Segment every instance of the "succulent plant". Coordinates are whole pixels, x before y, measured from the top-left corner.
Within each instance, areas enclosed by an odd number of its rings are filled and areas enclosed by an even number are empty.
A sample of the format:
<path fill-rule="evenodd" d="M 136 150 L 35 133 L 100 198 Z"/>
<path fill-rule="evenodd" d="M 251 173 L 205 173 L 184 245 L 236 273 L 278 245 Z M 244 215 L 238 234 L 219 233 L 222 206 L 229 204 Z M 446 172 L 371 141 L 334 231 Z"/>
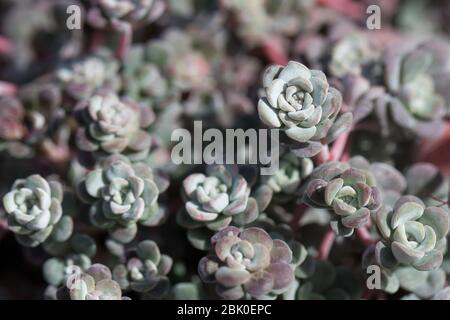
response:
<path fill-rule="evenodd" d="M 185 209 L 178 212 L 178 220 L 180 224 L 188 229 L 188 237 L 192 241 L 194 246 L 201 248 L 208 239 L 203 239 L 202 245 L 198 244 L 195 240 L 200 231 L 198 228 L 214 231 L 220 230 L 231 224 L 244 225 L 253 221 L 257 218 L 258 212 L 258 206 L 256 200 L 250 196 L 251 190 L 245 178 L 228 168 L 222 165 L 209 166 L 206 171 L 206 175 L 201 173 L 194 173 L 185 178 L 183 182 L 183 195 L 185 199 Z M 206 233 L 206 237 L 210 236 L 212 232 Z"/>
<path fill-rule="evenodd" d="M 291 265 L 292 259 L 292 252 L 288 245 L 282 240 L 274 240 L 263 230 L 259 228 L 250 228 L 242 230 L 235 227 L 226 227 L 211 238 L 214 250 L 212 255 L 202 258 L 199 263 L 198 272 L 203 281 L 210 283 L 216 283 L 216 291 L 224 299 L 239 299 L 247 295 L 259 299 L 274 297 L 286 291 L 294 280 L 294 271 Z"/>
<path fill-rule="evenodd" d="M 278 170 L 272 176 L 262 176 L 263 183 L 270 187 L 272 189 L 276 199 L 282 201 L 291 199 L 298 190 L 302 182 L 306 180 L 312 172 L 314 168 L 314 165 L 311 159 L 307 158 L 298 158 L 292 153 L 287 153 L 281 157 Z"/>
<path fill-rule="evenodd" d="M 64 242 L 48 241 L 44 244 L 45 251 L 53 256 L 53 257 L 46 260 L 42 267 L 44 280 L 51 286 L 57 288 L 57 287 L 65 283 L 70 276 L 76 271 L 86 271 L 91 265 L 91 258 L 96 254 L 96 243 L 91 237 L 85 234 L 74 234 L 70 239 Z"/>
<path fill-rule="evenodd" d="M 385 268 L 392 268 L 399 264 L 401 265 L 413 267 L 418 270 L 424 271 L 436 269 L 442 264 L 443 256 L 443 252 L 446 246 L 446 236 L 450 227 L 450 219 L 447 211 L 442 208 L 433 206 L 428 207 L 418 198 L 414 196 L 408 195 L 400 198 L 395 204 L 393 208 L 382 207 L 376 212 L 375 217 L 376 224 L 382 237 L 382 241 L 378 242 L 376 248 L 376 258 L 378 263 Z"/>
<path fill-rule="evenodd" d="M 159 191 L 153 179 L 153 174 L 150 168 L 143 164 L 130 164 L 120 159 L 113 159 L 110 161 L 106 161 L 103 167 L 94 170 L 90 172 L 79 182 L 78 189 L 80 198 L 85 202 L 91 205 L 89 215 L 91 223 L 95 226 L 104 229 L 108 229 L 112 238 L 120 242 L 125 243 L 129 242 L 134 238 L 137 231 L 137 223 L 144 225 L 157 225 L 161 223 L 164 216 L 157 203 Z"/>
<path fill-rule="evenodd" d="M 349 128 L 352 122 L 352 113 L 339 114 L 342 104 L 341 94 L 335 89 L 329 86 L 326 76 L 323 72 L 316 70 L 311 70 L 302 64 L 291 60 L 285 67 L 278 65 L 273 65 L 267 68 L 263 77 L 263 85 L 265 92 L 258 102 L 258 113 L 261 120 L 271 128 L 279 128 L 293 141 L 297 143 L 294 153 L 302 157 L 308 157 L 313 156 L 320 152 L 323 145 L 327 145 L 336 139 L 341 133 Z"/>
<path fill-rule="evenodd" d="M 137 244 L 136 248 L 127 253 L 126 261 L 122 264 L 117 265 L 112 269 L 113 278 L 120 286 L 124 290 L 130 290 L 141 293 L 145 293 L 146 297 L 151 298 L 161 298 L 168 292 L 170 284 L 169 280 L 167 276 L 171 269 L 173 261 L 170 257 L 161 253 L 156 243 L 150 240 L 144 240 Z"/>
<path fill-rule="evenodd" d="M 11 155 L 19 158 L 30 154 L 30 149 L 22 142 L 28 132 L 25 122 L 26 118 L 26 112 L 21 102 L 17 98 L 6 96 L 0 96 L 0 150 L 5 150 Z"/>
<path fill-rule="evenodd" d="M 349 74 L 362 74 L 364 66 L 375 59 L 377 51 L 373 46 L 368 37 L 363 34 L 357 33 L 352 33 L 343 37 L 334 45 L 331 54 L 330 63 L 329 61 L 328 67 L 332 75 L 339 77 Z"/>
<path fill-rule="evenodd" d="M 97 28 L 103 29 L 106 28 L 117 28 L 120 23 L 129 23 L 135 27 L 139 27 L 144 26 L 154 21 L 160 17 L 164 11 L 166 6 L 164 0 L 89 0 L 90 5 L 87 12 L 87 19 L 88 23 Z"/>
<path fill-rule="evenodd" d="M 376 181 L 373 175 L 369 171 L 356 168 L 346 163 L 331 161 L 320 166 L 314 170 L 307 185 L 304 197 L 305 202 L 312 207 L 319 208 L 328 208 L 332 210 L 335 215 L 330 224 L 332 228 L 338 235 L 349 236 L 353 234 L 354 229 L 365 225 L 369 222 L 371 211 L 377 210 L 381 204 L 381 195 L 380 191 L 376 186 Z"/>
<path fill-rule="evenodd" d="M 450 52 L 450 46 L 436 41 L 428 41 L 418 45 L 414 45 L 402 43 L 393 45 L 386 50 L 384 59 L 385 69 L 385 81 L 391 95 L 389 102 L 390 115 L 395 124 L 408 130 L 420 136 L 432 137 L 437 136 L 442 128 L 442 119 L 447 112 L 447 105 L 445 87 L 448 80 L 441 76 L 444 65 L 443 57 Z"/>
<path fill-rule="evenodd" d="M 90 97 L 100 90 L 117 90 L 120 86 L 120 81 L 117 75 L 119 68 L 118 62 L 114 59 L 109 51 L 101 51 L 96 54 L 88 56 L 82 59 L 73 61 L 62 66 L 55 71 L 55 78 L 61 85 L 65 93 L 75 100 L 85 99 Z"/>
<path fill-rule="evenodd" d="M 76 140 L 78 147 L 82 150 L 95 153 L 101 157 L 110 154 L 124 153 L 133 160 L 140 160 L 146 157 L 149 151 L 151 144 L 151 137 L 144 129 L 148 127 L 154 120 L 154 116 L 153 112 L 150 108 L 142 106 L 126 98 L 121 99 L 116 95 L 112 93 L 104 93 L 95 95 L 79 104 L 75 111 L 79 117 L 82 125 L 77 132 Z"/>
<path fill-rule="evenodd" d="M 16 180 L 13 185 L 11 190 L 3 198 L 3 205 L 8 217 L 8 226 L 11 231 L 14 232 L 18 241 L 25 246 L 34 247 L 42 243 L 50 237 L 52 237 L 57 241 L 64 241 L 71 236 L 72 228 L 72 221 L 70 217 L 66 216 L 62 217 L 62 209 L 61 204 L 63 196 L 63 190 L 61 184 L 56 181 L 48 181 L 39 175 L 35 174 L 23 179 Z"/>
<path fill-rule="evenodd" d="M 112 279 L 112 275 L 109 268 L 101 264 L 94 264 L 87 269 L 86 272 L 79 272 L 78 274 L 74 274 L 71 279 L 68 280 L 67 286 L 60 289 L 57 294 L 58 300 L 121 300 L 123 299 L 121 290 L 119 284 Z"/>

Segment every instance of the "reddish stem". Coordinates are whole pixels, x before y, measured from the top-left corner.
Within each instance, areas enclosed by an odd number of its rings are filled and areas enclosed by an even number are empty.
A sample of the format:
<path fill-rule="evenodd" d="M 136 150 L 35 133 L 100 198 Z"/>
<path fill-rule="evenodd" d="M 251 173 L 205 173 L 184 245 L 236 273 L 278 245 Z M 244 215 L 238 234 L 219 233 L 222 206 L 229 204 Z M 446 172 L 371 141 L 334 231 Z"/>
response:
<path fill-rule="evenodd" d="M 318 166 L 330 160 L 330 154 L 329 149 L 327 145 L 325 145 L 321 150 L 313 159 L 316 166 Z"/>
<path fill-rule="evenodd" d="M 361 243 L 366 247 L 376 244 L 377 241 L 373 239 L 367 228 L 368 227 L 361 227 L 356 229 L 356 234 Z"/>
<path fill-rule="evenodd" d="M 8 82 L 0 81 L 0 95 L 13 96 L 15 96 L 17 93 L 17 86 L 13 84 Z"/>
<path fill-rule="evenodd" d="M 330 228 L 329 227 L 323 238 L 319 248 L 319 257 L 317 257 L 321 260 L 326 260 L 328 257 L 331 249 L 334 243 L 336 236 L 335 232 Z"/>
<path fill-rule="evenodd" d="M 318 3 L 322 5 L 340 13 L 348 16 L 352 18 L 363 19 L 365 13 L 364 6 L 356 1 L 350 0 L 319 0 Z"/>
<path fill-rule="evenodd" d="M 331 161 L 336 161 L 340 160 L 346 147 L 348 139 L 350 134 L 350 130 L 348 130 L 340 135 L 335 141 L 331 149 L 329 159 Z"/>
<path fill-rule="evenodd" d="M 276 38 L 272 38 L 265 40 L 262 45 L 262 49 L 264 54 L 271 63 L 281 65 L 285 65 L 287 64 L 289 60 L 287 54 L 286 54 L 280 39 Z"/>
<path fill-rule="evenodd" d="M 12 52 L 13 45 L 11 43 L 8 39 L 2 36 L 0 36 L 0 55 L 6 55 Z"/>
<path fill-rule="evenodd" d="M 132 29 L 130 25 L 124 25 L 121 31 L 120 32 L 120 36 L 119 43 L 118 47 L 116 51 L 116 57 L 119 59 L 123 59 L 128 51 L 132 41 Z"/>

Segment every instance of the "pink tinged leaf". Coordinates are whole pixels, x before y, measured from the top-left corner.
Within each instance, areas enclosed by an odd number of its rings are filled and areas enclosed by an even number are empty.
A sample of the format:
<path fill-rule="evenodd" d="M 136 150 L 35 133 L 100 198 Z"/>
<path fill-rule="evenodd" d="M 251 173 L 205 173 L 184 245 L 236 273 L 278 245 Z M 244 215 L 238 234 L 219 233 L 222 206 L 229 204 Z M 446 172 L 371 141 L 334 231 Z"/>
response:
<path fill-rule="evenodd" d="M 353 214 L 346 216 L 341 219 L 342 224 L 346 227 L 351 228 L 357 228 L 361 227 L 365 225 L 369 222 L 370 218 L 370 211 L 366 208 L 361 208 Z"/>
<path fill-rule="evenodd" d="M 435 232 L 438 240 L 439 239 L 443 238 L 448 234 L 450 225 L 450 221 L 449 216 L 446 211 L 441 208 L 437 207 L 427 207 L 423 215 L 420 219 L 420 222 L 431 227 Z"/>
<path fill-rule="evenodd" d="M 271 273 L 266 271 L 261 271 L 263 272 L 257 273 L 252 275 L 251 279 L 247 281 L 244 285 L 245 291 L 252 296 L 256 298 L 260 297 L 268 293 L 273 289 L 274 283 L 274 279 Z"/>
<path fill-rule="evenodd" d="M 245 229 L 240 235 L 241 240 L 246 240 L 253 244 L 257 244 L 258 243 L 263 245 L 269 249 L 270 250 L 271 250 L 273 245 L 273 241 L 269 234 L 267 232 L 260 228 L 254 227 L 253 227 Z"/>
<path fill-rule="evenodd" d="M 399 225 L 404 223 L 407 221 L 416 220 L 422 216 L 424 211 L 424 209 L 421 205 L 414 202 L 408 202 L 403 204 L 395 210 L 392 216 L 391 222 L 391 227 L 394 229 L 398 227 Z"/>
<path fill-rule="evenodd" d="M 185 192 L 188 196 L 192 194 L 197 188 L 197 186 L 205 180 L 205 175 L 203 174 L 195 173 L 197 174 L 192 174 L 187 177 L 183 182 L 183 187 Z"/>
<path fill-rule="evenodd" d="M 211 221 L 215 220 L 218 216 L 218 214 L 217 213 L 213 213 L 200 210 L 198 206 L 192 202 L 190 201 L 186 203 L 185 207 L 187 212 L 191 217 L 193 219 L 199 221 Z"/>
<path fill-rule="evenodd" d="M 273 240 L 273 245 L 272 249 L 270 253 L 271 257 L 271 263 L 287 263 L 287 264 L 291 263 L 292 259 L 292 252 L 288 245 L 283 241 L 278 239 L 274 239 L 276 240 Z"/>
<path fill-rule="evenodd" d="M 391 246 L 392 252 L 394 256 L 400 263 L 404 263 L 405 264 L 410 265 L 414 263 L 424 257 L 424 252 L 414 249 L 402 243 L 395 241 L 391 244 Z"/>
<path fill-rule="evenodd" d="M 340 199 L 334 199 L 333 204 L 333 209 L 336 214 L 342 216 L 347 216 L 356 212 L 356 208 L 346 203 Z"/>
<path fill-rule="evenodd" d="M 229 199 L 228 194 L 224 193 L 220 193 L 216 198 L 212 199 L 211 199 L 207 202 L 203 204 L 203 208 L 206 210 L 213 212 L 218 213 L 222 212 L 229 204 Z"/>
<path fill-rule="evenodd" d="M 336 178 L 329 182 L 325 188 L 325 203 L 330 206 L 331 206 L 337 194 L 341 189 L 343 187 L 344 181 L 344 180 L 340 178 Z"/>
<path fill-rule="evenodd" d="M 253 243 L 253 247 L 254 253 L 253 257 L 250 261 L 246 266 L 247 269 L 252 272 L 263 270 L 269 266 L 270 262 L 270 249 L 269 249 L 263 245 L 258 243 L 254 244 Z"/>
<path fill-rule="evenodd" d="M 273 263 L 268 267 L 267 271 L 271 273 L 273 277 L 274 280 L 273 289 L 277 290 L 279 289 L 283 289 L 287 287 L 293 282 L 294 278 L 294 273 L 291 266 L 287 263 Z"/>
<path fill-rule="evenodd" d="M 228 236 L 222 237 L 215 245 L 214 249 L 217 256 L 221 261 L 226 261 L 227 257 L 231 254 L 231 248 L 235 245 L 242 241 L 241 239 L 234 235 L 230 235 Z"/>
<path fill-rule="evenodd" d="M 138 151 L 151 149 L 150 148 L 152 140 L 150 135 L 146 132 L 142 130 L 139 130 L 131 139 L 129 142 L 128 146 L 131 150 Z"/>
<path fill-rule="evenodd" d="M 251 275 L 247 270 L 243 269 L 234 269 L 226 267 L 220 267 L 217 271 L 215 275 L 217 282 L 227 287 L 232 287 L 240 285 L 245 283 L 250 279 Z"/>
<path fill-rule="evenodd" d="M 275 110 L 270 107 L 267 102 L 265 98 L 261 98 L 258 103 L 257 110 L 258 108 L 258 114 L 261 120 L 267 125 L 272 128 L 278 128 L 282 125 L 281 124 L 280 120 Z"/>
<path fill-rule="evenodd" d="M 419 270 L 424 271 L 433 270 L 438 268 L 442 265 L 443 259 L 443 253 L 437 250 L 433 250 L 431 251 L 426 253 L 424 257 L 418 261 L 413 264 L 414 267 Z"/>

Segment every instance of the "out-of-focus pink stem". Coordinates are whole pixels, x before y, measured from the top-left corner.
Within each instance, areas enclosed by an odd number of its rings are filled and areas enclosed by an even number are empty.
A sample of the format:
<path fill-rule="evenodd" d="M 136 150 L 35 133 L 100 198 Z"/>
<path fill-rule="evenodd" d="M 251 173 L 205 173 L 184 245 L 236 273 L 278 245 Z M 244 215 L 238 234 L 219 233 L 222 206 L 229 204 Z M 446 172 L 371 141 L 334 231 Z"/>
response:
<path fill-rule="evenodd" d="M 330 160 L 330 154 L 329 149 L 327 145 L 325 145 L 322 149 L 313 159 L 316 166 L 318 166 Z"/>
<path fill-rule="evenodd" d="M 330 154 L 329 160 L 332 161 L 336 161 L 340 160 L 347 144 L 348 138 L 350 134 L 350 130 L 348 130 L 340 135 L 335 141 L 331 149 Z"/>
<path fill-rule="evenodd" d="M 287 64 L 289 60 L 287 55 L 284 49 L 280 39 L 276 38 L 272 38 L 265 40 L 262 45 L 262 49 L 264 54 L 271 63 L 281 65 L 285 65 Z"/>
<path fill-rule="evenodd" d="M 365 246 L 368 247 L 372 245 L 376 244 L 377 241 L 373 239 L 368 230 L 367 227 L 361 227 L 356 229 L 356 234 L 361 243 Z"/>
<path fill-rule="evenodd" d="M 17 93 L 17 86 L 11 83 L 0 81 L 0 95 L 13 96 L 15 96 Z"/>
<path fill-rule="evenodd" d="M 11 43 L 8 39 L 2 36 L 0 36 L 0 55 L 6 55 L 12 52 L 13 45 Z"/>
<path fill-rule="evenodd" d="M 121 26 L 119 43 L 118 47 L 116 51 L 116 57 L 119 59 L 123 59 L 127 53 L 131 44 L 132 40 L 132 29 L 130 25 L 126 24 Z"/>
<path fill-rule="evenodd" d="M 353 18 L 360 19 L 364 18 L 365 10 L 363 4 L 356 1 L 350 0 L 319 0 L 318 3 L 331 9 Z"/>
<path fill-rule="evenodd" d="M 328 257 L 331 249 L 334 243 L 336 236 L 335 232 L 330 228 L 329 228 L 325 234 L 322 240 L 319 250 L 319 254 L 318 258 L 321 260 L 326 260 Z"/>

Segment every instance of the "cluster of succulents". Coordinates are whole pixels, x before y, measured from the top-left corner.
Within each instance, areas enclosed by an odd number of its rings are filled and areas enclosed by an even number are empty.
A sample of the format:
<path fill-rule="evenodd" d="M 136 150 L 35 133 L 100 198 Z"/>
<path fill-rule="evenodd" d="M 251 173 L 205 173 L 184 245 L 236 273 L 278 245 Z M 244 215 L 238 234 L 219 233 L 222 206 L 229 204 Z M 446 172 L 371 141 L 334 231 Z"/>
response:
<path fill-rule="evenodd" d="M 0 169 L 3 174 L 0 183 L 0 252 L 5 259 L 0 259 L 0 299 L 105 300 L 227 299 L 237 300 L 382 299 L 450 300 L 450 252 L 447 245 L 450 227 L 450 120 L 450 50 L 449 5 L 444 1 L 375 1 L 381 8 L 381 31 L 368 28 L 366 10 L 370 1 L 265 0 L 198 1 L 194 0 L 0 0 Z M 173 161 L 175 129 L 183 129 L 182 139 L 191 142 L 183 151 L 183 159 L 192 158 L 192 164 Z M 228 150 L 230 130 L 259 130 L 256 144 L 248 134 L 242 141 L 235 135 L 232 150 Z M 260 150 L 263 133 L 280 139 L 267 150 Z M 271 155 L 272 172 L 262 158 Z M 207 149 L 214 149 L 214 159 L 205 156 Z M 237 163 L 229 163 L 228 154 L 233 154 Z M 197 122 L 205 131 L 198 135 Z"/>

